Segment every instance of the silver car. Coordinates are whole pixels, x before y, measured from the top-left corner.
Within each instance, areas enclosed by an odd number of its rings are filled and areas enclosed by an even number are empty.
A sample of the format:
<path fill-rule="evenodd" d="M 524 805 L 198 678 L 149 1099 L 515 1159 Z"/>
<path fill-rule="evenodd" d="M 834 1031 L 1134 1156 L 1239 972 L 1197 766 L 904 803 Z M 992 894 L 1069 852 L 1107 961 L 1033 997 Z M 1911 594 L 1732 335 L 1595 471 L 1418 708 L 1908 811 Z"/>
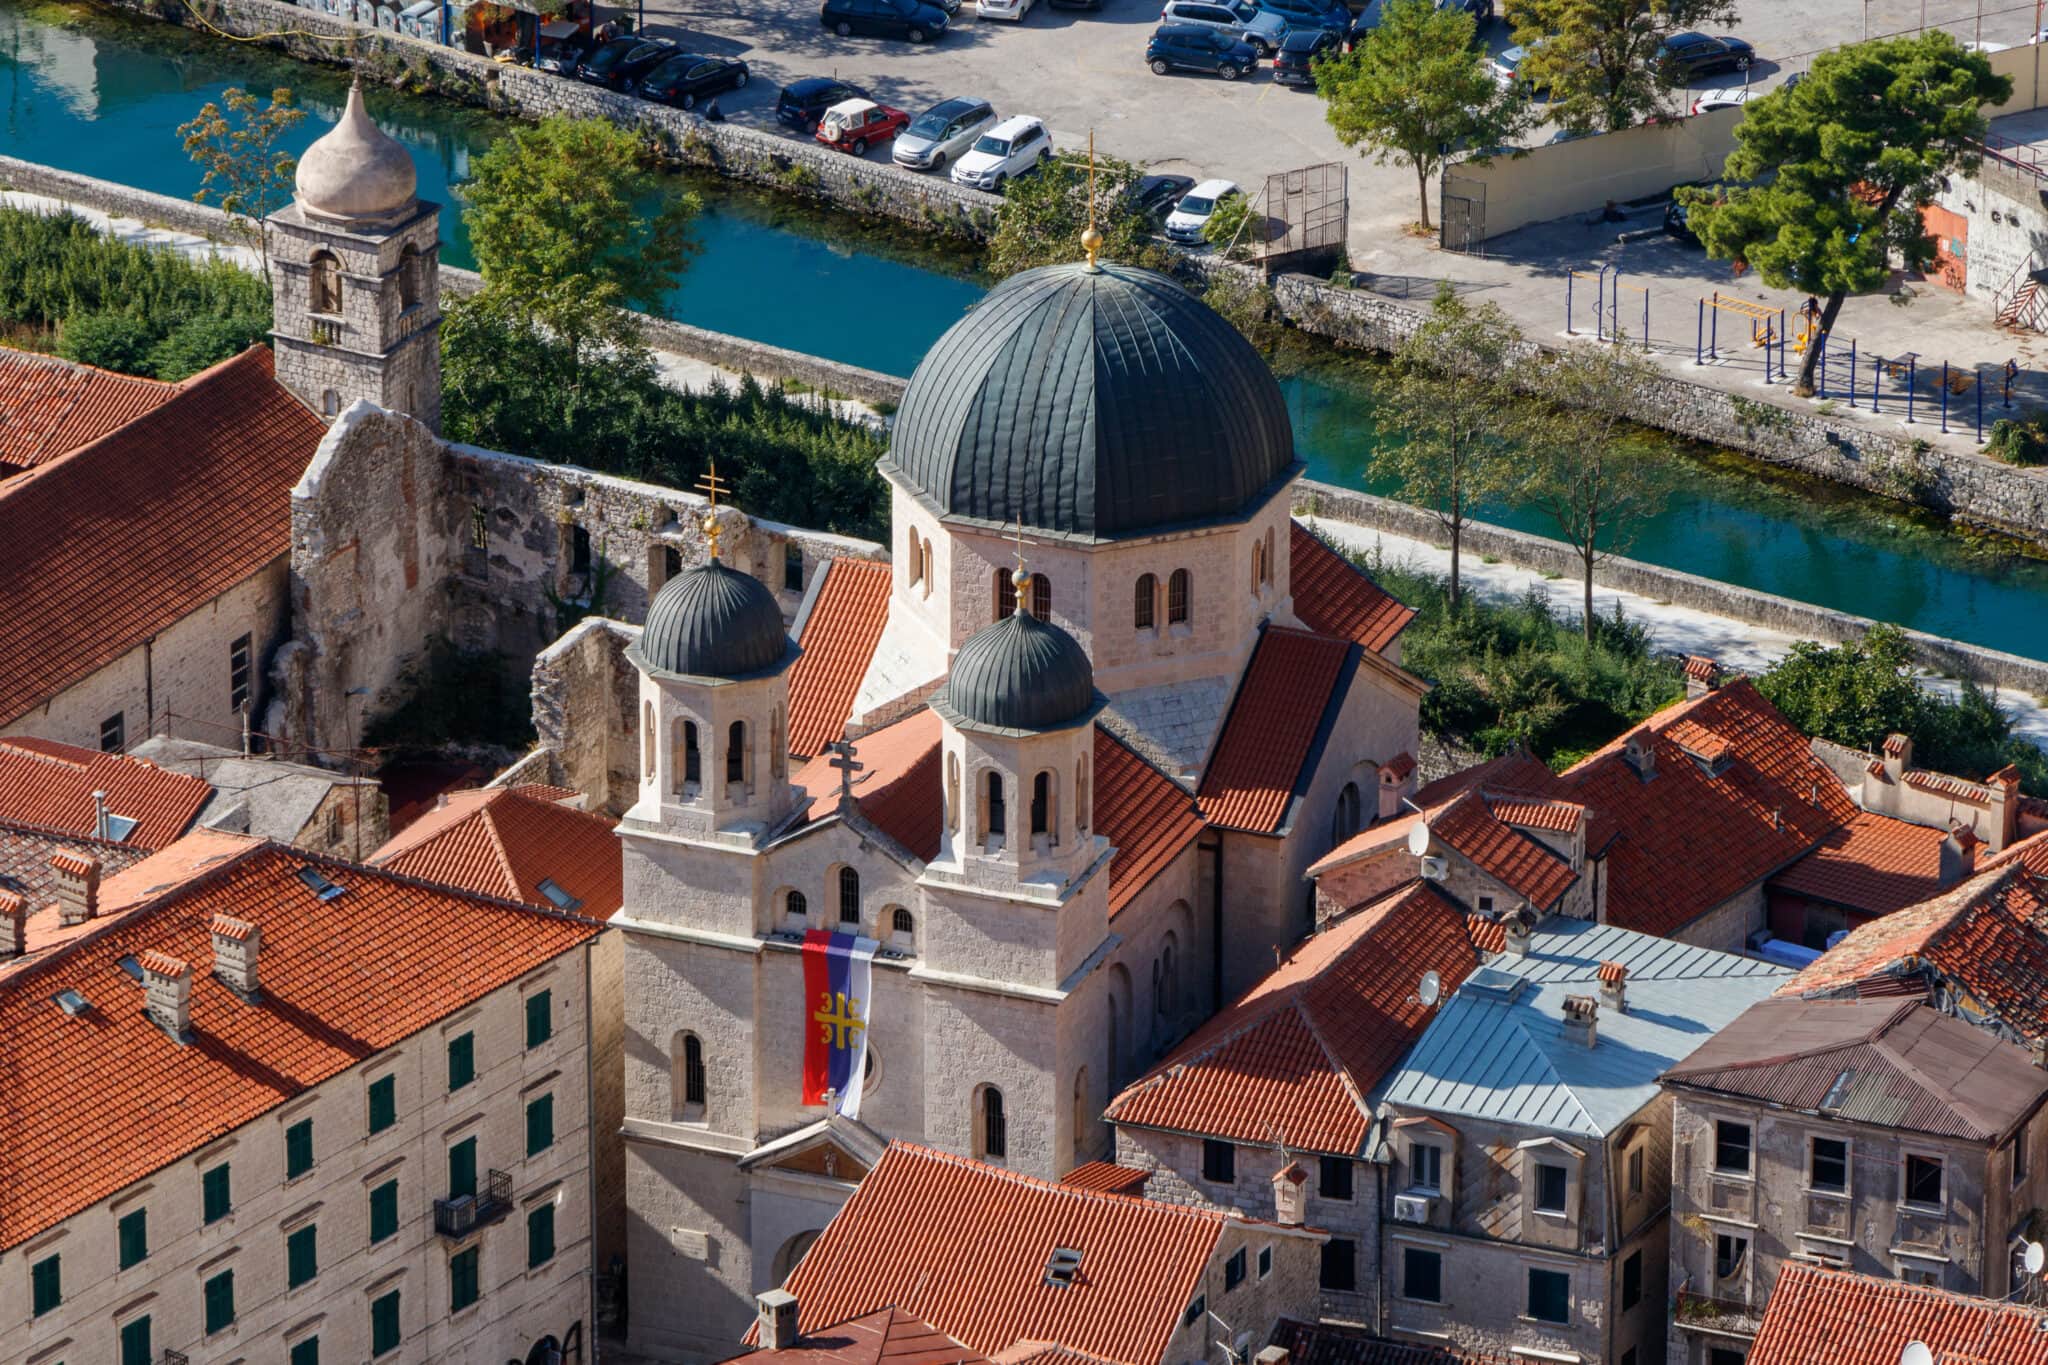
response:
<path fill-rule="evenodd" d="M 1287 34 L 1289 25 L 1280 16 L 1259 8 L 1249 0 L 1168 0 L 1160 12 L 1160 23 L 1194 24 L 1228 34 L 1252 46 L 1262 59 L 1271 57 Z"/>
<path fill-rule="evenodd" d="M 897 165 L 916 170 L 939 171 L 971 148 L 976 138 L 995 121 L 994 111 L 986 101 L 968 98 L 953 98 L 934 106 L 920 115 L 894 140 L 892 158 Z"/>

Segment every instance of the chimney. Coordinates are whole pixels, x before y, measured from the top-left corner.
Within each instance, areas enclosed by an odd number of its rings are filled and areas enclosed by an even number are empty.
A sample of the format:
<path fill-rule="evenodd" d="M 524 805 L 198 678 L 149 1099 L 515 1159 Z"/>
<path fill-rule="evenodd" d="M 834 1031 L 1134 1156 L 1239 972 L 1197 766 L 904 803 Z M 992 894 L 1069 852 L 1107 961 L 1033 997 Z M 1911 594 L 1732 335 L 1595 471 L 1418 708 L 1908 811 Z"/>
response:
<path fill-rule="evenodd" d="M 98 895 L 101 867 L 100 860 L 96 857 L 65 850 L 52 855 L 50 864 L 56 874 L 55 890 L 61 924 L 67 927 L 78 925 L 96 917 L 98 910 Z"/>
<path fill-rule="evenodd" d="M 1502 919 L 1505 952 L 1516 957 L 1525 957 L 1531 945 L 1531 934 L 1537 919 L 1533 909 L 1525 904 Z"/>
<path fill-rule="evenodd" d="M 798 1324 L 799 1302 L 795 1296 L 782 1289 L 773 1289 L 757 1294 L 758 1348 L 772 1351 L 790 1349 L 799 1341 Z"/>
<path fill-rule="evenodd" d="M 174 1038 L 184 1042 L 189 1031 L 192 973 L 190 964 L 157 950 L 148 950 L 139 955 L 139 963 L 143 970 L 146 995 L 146 1014 Z"/>
<path fill-rule="evenodd" d="M 1952 818 L 1948 835 L 1938 847 L 1938 886 L 1947 887 L 1970 876 L 1975 871 L 1977 855 L 1981 842 L 1974 829 Z"/>
<path fill-rule="evenodd" d="M 1626 994 L 1626 982 L 1627 970 L 1624 964 L 1612 961 L 1602 962 L 1598 970 L 1598 978 L 1600 985 L 1600 1003 L 1615 1013 L 1622 1014 L 1627 1013 Z"/>
<path fill-rule="evenodd" d="M 1581 1042 L 1590 1049 L 1596 1045 L 1598 1001 L 1593 996 L 1571 995 L 1563 1000 L 1564 1034 L 1567 1040 Z"/>
<path fill-rule="evenodd" d="M 1655 754 L 1650 732 L 1646 727 L 1639 727 L 1625 736 L 1623 753 L 1625 760 L 1643 782 L 1648 782 L 1655 777 Z"/>
<path fill-rule="evenodd" d="M 2039 1036 L 2029 1040 L 2028 1047 L 2032 1064 L 2038 1069 L 2048 1069 L 2048 1036 Z"/>
<path fill-rule="evenodd" d="M 1288 1365 L 1290 1353 L 1286 1347 L 1269 1345 L 1258 1352 L 1254 1359 L 1254 1365 Z"/>
<path fill-rule="evenodd" d="M 1414 793 L 1417 765 L 1413 757 L 1404 751 L 1380 767 L 1378 774 L 1378 818 L 1383 821 L 1393 819 L 1401 813 L 1403 801 Z"/>
<path fill-rule="evenodd" d="M 1682 667 L 1686 680 L 1686 696 L 1688 700 L 1695 699 L 1717 688 L 1721 680 L 1721 669 L 1717 662 L 1707 656 L 1689 655 L 1684 658 Z"/>
<path fill-rule="evenodd" d="M 2016 766 L 2008 765 L 1987 777 L 1984 784 L 1992 790 L 1991 811 L 1991 831 L 1988 852 L 1998 853 L 2018 838 L 2018 819 L 2020 808 L 2019 789 L 2021 776 Z"/>
<path fill-rule="evenodd" d="M 18 893 L 0 889 L 0 959 L 20 957 L 26 952 L 25 923 L 28 908 L 26 899 Z"/>
<path fill-rule="evenodd" d="M 1298 1162 L 1291 1161 L 1272 1177 L 1275 1202 L 1275 1222 L 1285 1226 L 1301 1226 L 1305 1220 L 1305 1187 L 1308 1175 Z"/>
<path fill-rule="evenodd" d="M 96 790 L 91 794 L 95 810 L 94 837 L 101 839 L 111 839 L 107 793 L 103 790 Z"/>
<path fill-rule="evenodd" d="M 1912 740 L 1902 733 L 1894 733 L 1887 736 L 1882 745 L 1882 763 L 1886 777 L 1894 784 L 1902 780 L 1904 772 L 1911 764 L 1912 754 Z"/>
<path fill-rule="evenodd" d="M 215 976 L 240 996 L 251 999 L 260 992 L 258 962 L 261 945 L 261 931 L 254 923 L 224 914 L 215 914 L 211 923 Z"/>

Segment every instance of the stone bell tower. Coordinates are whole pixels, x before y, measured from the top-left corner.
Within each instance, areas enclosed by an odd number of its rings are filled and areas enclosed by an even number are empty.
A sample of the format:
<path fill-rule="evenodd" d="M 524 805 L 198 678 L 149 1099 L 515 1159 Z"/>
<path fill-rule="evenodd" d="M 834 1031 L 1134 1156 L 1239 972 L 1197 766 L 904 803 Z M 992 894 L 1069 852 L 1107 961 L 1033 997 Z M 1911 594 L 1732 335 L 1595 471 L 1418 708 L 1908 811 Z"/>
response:
<path fill-rule="evenodd" d="M 273 344 L 277 378 L 330 421 L 359 397 L 414 417 L 438 432 L 440 415 L 438 205 L 416 196 L 416 172 L 410 153 L 370 121 L 358 83 L 351 87 L 341 121 L 307 150 L 296 170 L 294 202 L 267 218 L 275 290 Z"/>

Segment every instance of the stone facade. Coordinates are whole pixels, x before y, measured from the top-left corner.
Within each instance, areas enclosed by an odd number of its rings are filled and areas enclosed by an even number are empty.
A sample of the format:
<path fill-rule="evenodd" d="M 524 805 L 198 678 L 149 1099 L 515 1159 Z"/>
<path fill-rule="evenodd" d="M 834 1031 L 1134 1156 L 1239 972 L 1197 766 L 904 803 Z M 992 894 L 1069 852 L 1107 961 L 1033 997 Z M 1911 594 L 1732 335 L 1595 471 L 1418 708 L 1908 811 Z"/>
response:
<path fill-rule="evenodd" d="M 405 1365 L 490 1365 L 521 1358 L 541 1339 L 589 1341 L 592 1188 L 587 1009 L 595 944 L 570 953 L 242 1126 L 16 1248 L 0 1264 L 0 1365 L 119 1359 L 118 1331 L 147 1315 L 154 1353 L 176 1348 L 196 1359 L 284 1360 L 291 1347 L 317 1335 L 321 1360 L 370 1359 L 371 1301 L 397 1289 L 403 1340 L 397 1351 L 377 1358 Z M 449 1145 L 476 1136 L 479 1169 L 505 1170 L 512 1176 L 511 1205 L 503 1218 L 459 1240 L 436 1235 L 433 1200 L 446 1195 Z M 450 1257 L 472 1246 L 481 1247 L 480 1299 L 450 1313 Z M 210 1335 L 203 1328 L 201 1284 L 232 1270 L 234 1322 Z M 310 1282 L 288 1287 L 285 1238 L 314 1225 L 318 1272 Z M 396 1123 L 376 1134 L 365 1134 L 366 1087 L 384 1076 L 396 1077 Z M 543 1092 L 553 1096 L 554 1141 L 544 1152 L 526 1157 L 525 1105 Z M 554 1254 L 539 1266 L 528 1267 L 527 1214 L 543 1202 L 554 1205 Z M 465 1031 L 475 1035 L 476 1081 L 448 1094 L 447 1040 Z M 63 1302 L 40 1315 L 31 1312 L 31 1266 L 57 1256 Z M 370 1243 L 370 1190 L 398 1180 L 398 1230 Z M 315 1165 L 297 1177 L 285 1176 L 285 1129 L 312 1119 Z M 550 992 L 554 1034 L 537 1048 L 525 1047 L 526 999 L 542 988 Z M 146 1210 L 147 1256 L 120 1269 L 116 1221 Z M 227 1165 L 233 1210 L 211 1224 L 202 1224 L 204 1175 Z"/>

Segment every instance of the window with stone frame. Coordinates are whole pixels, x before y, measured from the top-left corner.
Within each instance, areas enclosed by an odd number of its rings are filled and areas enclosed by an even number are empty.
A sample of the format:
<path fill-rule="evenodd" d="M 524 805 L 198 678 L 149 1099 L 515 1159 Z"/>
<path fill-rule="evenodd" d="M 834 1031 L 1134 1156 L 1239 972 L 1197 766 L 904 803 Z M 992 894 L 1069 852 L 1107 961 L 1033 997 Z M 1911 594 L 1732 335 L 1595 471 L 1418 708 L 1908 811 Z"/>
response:
<path fill-rule="evenodd" d="M 343 310 L 341 266 L 337 257 L 329 251 L 321 250 L 314 252 L 309 261 L 308 276 L 308 305 L 310 313 L 334 316 L 340 315 Z"/>
<path fill-rule="evenodd" d="M 1348 1158 L 1325 1155 L 1320 1158 L 1318 1193 L 1322 1199 L 1347 1202 L 1354 1199 L 1354 1163 Z"/>
<path fill-rule="evenodd" d="M 1050 621 L 1052 612 L 1052 590 L 1048 577 L 1043 574 L 1033 574 L 1030 581 L 1030 604 L 1032 615 L 1040 621 Z"/>
<path fill-rule="evenodd" d="M 678 1031 L 672 1042 L 671 1061 L 672 1119 L 680 1123 L 702 1119 L 707 1101 L 708 1085 L 703 1046 L 700 1038 L 690 1031 Z"/>
<path fill-rule="evenodd" d="M 1718 1279 L 1728 1279 L 1740 1274 L 1745 1263 L 1749 1245 L 1748 1238 L 1729 1233 L 1720 1233 L 1715 1237 L 1715 1274 Z"/>
<path fill-rule="evenodd" d="M 1355 1292 L 1357 1288 L 1357 1250 L 1355 1241 L 1343 1238 L 1331 1238 L 1322 1245 L 1319 1287 L 1325 1291 L 1338 1292 Z"/>
<path fill-rule="evenodd" d="M 1413 1141 L 1410 1147 L 1410 1189 L 1433 1194 L 1441 1194 L 1443 1190 L 1443 1148 L 1435 1142 Z"/>
<path fill-rule="evenodd" d="M 1406 1245 L 1402 1249 L 1402 1266 L 1401 1297 L 1422 1302 L 1437 1303 L 1442 1302 L 1442 1253 L 1437 1250 Z"/>
<path fill-rule="evenodd" d="M 728 785 L 745 785 L 748 774 L 748 737 L 746 721 L 736 720 L 729 725 L 725 761 L 725 778 Z"/>
<path fill-rule="evenodd" d="M 1570 1320 L 1570 1277 L 1568 1272 L 1538 1267 L 1529 1267 L 1527 1274 L 1527 1317 L 1538 1321 L 1556 1324 L 1568 1324 Z"/>
<path fill-rule="evenodd" d="M 1157 579 L 1152 573 L 1140 575 L 1134 587 L 1133 613 L 1134 629 L 1143 630 L 1155 628 L 1156 617 Z"/>
<path fill-rule="evenodd" d="M 1906 1153 L 1902 1168 L 1902 1201 L 1907 1204 L 1932 1209 L 1941 1209 L 1944 1203 L 1944 1163 L 1941 1157 L 1932 1154 Z"/>
<path fill-rule="evenodd" d="M 1035 836 L 1047 836 L 1051 841 L 1053 821 L 1052 776 L 1049 771 L 1042 771 L 1034 775 L 1030 805 L 1030 832 Z"/>
<path fill-rule="evenodd" d="M 862 893 L 859 873 L 851 867 L 842 867 L 838 874 L 838 919 L 841 924 L 857 926 L 862 923 Z"/>
<path fill-rule="evenodd" d="M 1004 1101 L 1001 1091 L 993 1085 L 983 1085 L 976 1096 L 974 1131 L 976 1156 L 985 1160 L 1006 1158 L 1007 1154 L 1007 1127 Z"/>
<path fill-rule="evenodd" d="M 1235 1146 L 1230 1142 L 1206 1138 L 1203 1142 L 1202 1175 L 1204 1180 L 1213 1184 L 1231 1185 L 1235 1183 Z"/>
<path fill-rule="evenodd" d="M 994 571 L 994 620 L 1008 620 L 1017 611 L 1017 593 L 1011 570 L 999 566 Z"/>
<path fill-rule="evenodd" d="M 125 713 L 118 712 L 101 722 L 99 744 L 102 752 L 119 753 L 125 749 Z"/>
<path fill-rule="evenodd" d="M 803 552 L 801 546 L 792 541 L 784 544 L 784 587 L 786 591 L 799 592 L 804 588 L 803 570 Z"/>
<path fill-rule="evenodd" d="M 1568 1212 L 1569 1171 L 1564 1166 L 1549 1162 L 1538 1161 L 1533 1164 L 1534 1188 L 1534 1208 L 1540 1213 L 1563 1215 Z"/>
<path fill-rule="evenodd" d="M 1717 1173 L 1749 1175 L 1752 1168 L 1752 1133 L 1750 1124 L 1728 1120 L 1716 1120 L 1715 1125 L 1715 1169 Z"/>
<path fill-rule="evenodd" d="M 1169 624 L 1185 624 L 1191 619 L 1192 580 L 1190 572 L 1185 568 L 1175 570 L 1169 578 L 1167 615 Z"/>
<path fill-rule="evenodd" d="M 1811 1137 L 1809 1149 L 1808 1188 L 1819 1193 L 1847 1194 L 1849 1185 L 1849 1147 L 1845 1139 L 1815 1135 Z"/>
<path fill-rule="evenodd" d="M 408 243 L 401 252 L 398 274 L 401 308 L 410 309 L 418 305 L 421 298 L 421 258 L 416 246 Z"/>
<path fill-rule="evenodd" d="M 1003 846 L 1006 835 L 1006 808 L 1002 774 L 991 768 L 986 773 L 983 813 L 983 832 L 985 851 L 994 852 Z"/>

